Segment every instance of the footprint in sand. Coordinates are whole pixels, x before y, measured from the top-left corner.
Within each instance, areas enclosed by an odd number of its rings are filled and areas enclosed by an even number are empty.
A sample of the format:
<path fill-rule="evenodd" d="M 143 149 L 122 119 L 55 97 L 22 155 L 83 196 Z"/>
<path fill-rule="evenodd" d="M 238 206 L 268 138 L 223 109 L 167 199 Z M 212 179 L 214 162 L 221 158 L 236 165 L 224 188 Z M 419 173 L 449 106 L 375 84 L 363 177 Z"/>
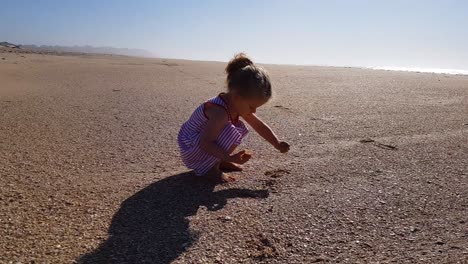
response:
<path fill-rule="evenodd" d="M 280 105 L 276 105 L 273 107 L 285 110 L 290 110 L 290 108 Z"/>
<path fill-rule="evenodd" d="M 255 249 L 255 251 L 252 255 L 253 258 L 260 261 L 277 256 L 279 252 L 278 253 L 277 247 L 276 245 L 277 241 L 271 237 L 269 237 L 265 234 L 262 233 L 257 235 L 247 242 L 250 244 L 250 248 Z"/>
<path fill-rule="evenodd" d="M 273 178 L 278 178 L 283 176 L 287 174 L 290 174 L 290 172 L 289 170 L 281 169 L 277 169 L 275 170 L 267 171 L 263 174 L 266 176 Z"/>
<path fill-rule="evenodd" d="M 386 144 L 378 143 L 378 141 L 375 145 L 378 147 L 385 149 L 393 150 L 397 150 L 398 148 L 395 146 Z"/>
<path fill-rule="evenodd" d="M 364 139 L 359 140 L 360 143 L 374 143 L 372 144 L 380 148 L 391 150 L 395 150 L 399 149 L 395 146 L 387 144 L 380 143 L 375 141 L 375 140 L 368 138 Z"/>
<path fill-rule="evenodd" d="M 273 178 L 271 179 L 262 180 L 263 184 L 263 186 L 269 190 L 273 193 L 277 193 L 280 192 L 281 186 L 280 181 L 277 179 L 287 174 L 291 174 L 289 170 L 281 169 L 274 169 L 276 170 L 267 171 L 263 174 L 268 177 Z"/>
<path fill-rule="evenodd" d="M 262 184 L 263 182 L 263 187 L 267 189 L 269 193 L 277 193 L 281 190 L 280 189 L 278 185 L 279 182 L 275 179 L 269 179 L 267 180 L 261 180 Z"/>

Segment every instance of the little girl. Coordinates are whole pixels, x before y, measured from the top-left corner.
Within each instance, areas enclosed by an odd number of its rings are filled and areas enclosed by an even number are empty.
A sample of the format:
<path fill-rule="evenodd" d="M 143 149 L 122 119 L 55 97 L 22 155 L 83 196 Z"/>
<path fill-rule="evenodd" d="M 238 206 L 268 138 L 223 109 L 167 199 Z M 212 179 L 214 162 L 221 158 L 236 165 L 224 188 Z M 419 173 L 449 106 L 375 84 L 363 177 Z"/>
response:
<path fill-rule="evenodd" d="M 266 103 L 273 96 L 269 76 L 265 70 L 257 66 L 244 54 L 240 52 L 228 64 L 225 70 L 227 74 L 227 93 L 223 93 L 199 106 L 191 116 L 189 120 L 182 125 L 178 137 L 178 142 L 183 162 L 188 168 L 193 169 L 196 175 L 214 178 L 224 182 L 236 181 L 232 176 L 226 175 L 222 171 L 239 171 L 243 169 L 236 164 L 243 164 L 250 159 L 251 153 L 245 150 L 240 151 L 234 154 L 236 147 L 240 145 L 248 130 L 239 117 L 246 121 L 256 132 L 282 153 L 289 152 L 289 144 L 278 139 L 269 126 L 262 121 L 255 115 L 256 109 Z"/>

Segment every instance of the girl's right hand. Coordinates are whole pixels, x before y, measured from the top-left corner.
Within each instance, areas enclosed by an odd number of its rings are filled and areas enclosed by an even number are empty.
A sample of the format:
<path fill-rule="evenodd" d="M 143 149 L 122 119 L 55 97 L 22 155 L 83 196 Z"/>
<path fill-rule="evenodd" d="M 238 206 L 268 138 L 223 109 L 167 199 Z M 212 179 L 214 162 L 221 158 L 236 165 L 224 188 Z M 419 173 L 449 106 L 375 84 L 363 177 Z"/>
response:
<path fill-rule="evenodd" d="M 290 146 L 287 142 L 281 141 L 279 142 L 278 142 L 277 146 L 274 147 L 279 150 L 281 153 L 285 153 L 289 151 L 290 147 Z"/>
<path fill-rule="evenodd" d="M 247 162 L 252 156 L 252 155 L 249 151 L 243 150 L 235 154 L 230 156 L 230 160 L 228 161 L 238 164 L 243 164 Z"/>

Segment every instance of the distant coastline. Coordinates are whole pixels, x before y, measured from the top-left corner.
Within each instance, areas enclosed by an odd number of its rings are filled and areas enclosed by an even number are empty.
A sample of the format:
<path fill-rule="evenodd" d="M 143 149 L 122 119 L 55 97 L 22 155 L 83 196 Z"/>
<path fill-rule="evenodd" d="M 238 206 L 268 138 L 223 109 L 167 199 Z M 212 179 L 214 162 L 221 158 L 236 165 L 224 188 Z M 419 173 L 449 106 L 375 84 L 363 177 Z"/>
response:
<path fill-rule="evenodd" d="M 427 68 L 407 67 L 387 67 L 383 66 L 385 67 L 368 67 L 368 69 L 380 70 L 395 71 L 415 72 L 422 73 L 433 73 L 440 74 L 459 75 L 468 75 L 468 70 L 452 69 L 447 69 L 431 68 Z"/>

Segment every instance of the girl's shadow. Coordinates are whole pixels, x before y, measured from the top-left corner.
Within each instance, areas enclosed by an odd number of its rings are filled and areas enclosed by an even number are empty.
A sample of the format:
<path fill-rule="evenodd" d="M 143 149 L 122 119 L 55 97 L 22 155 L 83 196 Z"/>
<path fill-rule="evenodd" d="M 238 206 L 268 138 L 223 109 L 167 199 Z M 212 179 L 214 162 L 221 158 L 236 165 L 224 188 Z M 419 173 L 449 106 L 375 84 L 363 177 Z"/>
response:
<path fill-rule="evenodd" d="M 268 190 L 229 189 L 213 192 L 216 184 L 196 177 L 192 173 L 188 172 L 165 178 L 146 187 L 123 202 L 120 208 L 113 218 L 108 233 L 108 239 L 101 244 L 97 249 L 80 257 L 76 262 L 81 263 L 170 263 L 175 259 L 196 241 L 198 237 L 190 232 L 187 217 L 195 214 L 200 206 L 205 206 L 210 210 L 218 210 L 223 208 L 229 198 L 268 198 Z"/>

